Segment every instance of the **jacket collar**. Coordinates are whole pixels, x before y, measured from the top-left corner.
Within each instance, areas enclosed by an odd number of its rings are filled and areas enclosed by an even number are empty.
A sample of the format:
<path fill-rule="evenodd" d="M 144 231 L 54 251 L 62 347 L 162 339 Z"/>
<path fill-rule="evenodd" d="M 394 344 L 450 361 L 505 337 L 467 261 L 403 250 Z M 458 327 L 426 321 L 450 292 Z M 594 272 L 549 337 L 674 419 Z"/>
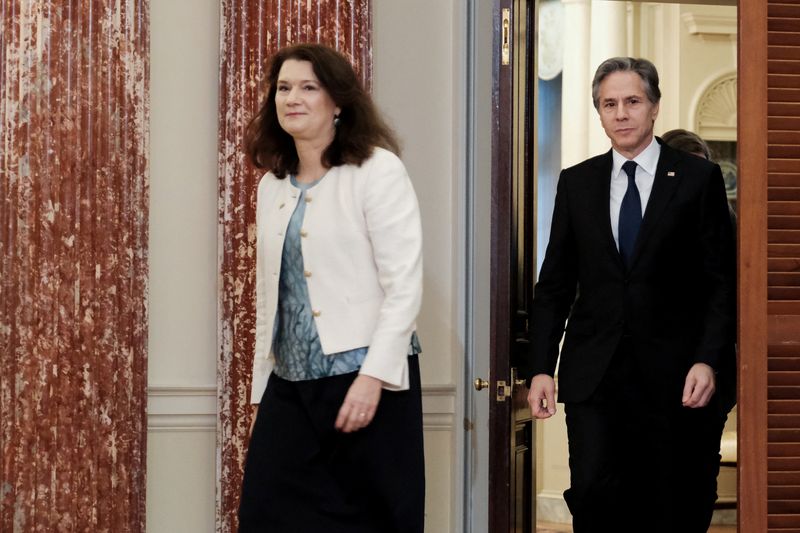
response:
<path fill-rule="evenodd" d="M 637 260 L 646 246 L 648 241 L 670 201 L 682 177 L 680 170 L 678 153 L 664 143 L 662 139 L 655 137 L 661 149 L 655 174 L 653 186 L 645 212 L 628 269 L 634 268 Z M 610 251 L 621 268 L 625 268 L 613 237 L 610 218 L 610 187 L 613 162 L 612 149 L 605 154 L 596 158 L 592 162 L 594 168 L 603 178 L 596 182 L 602 186 L 602 192 L 596 196 L 601 200 L 600 212 L 606 227 L 606 239 Z"/>

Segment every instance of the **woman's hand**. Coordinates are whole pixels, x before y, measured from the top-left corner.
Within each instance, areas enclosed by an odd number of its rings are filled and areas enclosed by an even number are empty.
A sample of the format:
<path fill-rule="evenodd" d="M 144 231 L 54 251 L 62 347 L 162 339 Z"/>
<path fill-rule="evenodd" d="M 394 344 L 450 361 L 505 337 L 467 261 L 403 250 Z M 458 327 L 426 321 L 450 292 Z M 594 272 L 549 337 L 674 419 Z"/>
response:
<path fill-rule="evenodd" d="M 354 432 L 367 426 L 373 420 L 380 398 L 382 387 L 382 380 L 366 375 L 358 375 L 351 385 L 340 409 L 335 424 L 335 428 L 345 433 Z"/>

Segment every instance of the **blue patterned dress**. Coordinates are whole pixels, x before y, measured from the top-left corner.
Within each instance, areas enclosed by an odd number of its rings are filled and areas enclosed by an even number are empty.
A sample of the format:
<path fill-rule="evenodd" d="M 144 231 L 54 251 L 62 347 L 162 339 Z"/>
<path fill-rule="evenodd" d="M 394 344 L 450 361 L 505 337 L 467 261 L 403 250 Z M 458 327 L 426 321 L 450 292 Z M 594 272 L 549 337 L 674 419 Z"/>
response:
<path fill-rule="evenodd" d="M 276 359 L 275 374 L 289 381 L 299 381 L 323 378 L 357 371 L 361 367 L 369 347 L 361 347 L 327 356 L 323 353 L 317 330 L 314 323 L 304 270 L 301 241 L 301 231 L 306 207 L 305 192 L 320 182 L 300 183 L 291 175 L 291 183 L 300 190 L 300 197 L 287 227 L 281 261 L 278 307 L 274 330 L 273 352 Z M 409 355 L 421 353 L 421 348 L 415 331 L 410 338 Z"/>

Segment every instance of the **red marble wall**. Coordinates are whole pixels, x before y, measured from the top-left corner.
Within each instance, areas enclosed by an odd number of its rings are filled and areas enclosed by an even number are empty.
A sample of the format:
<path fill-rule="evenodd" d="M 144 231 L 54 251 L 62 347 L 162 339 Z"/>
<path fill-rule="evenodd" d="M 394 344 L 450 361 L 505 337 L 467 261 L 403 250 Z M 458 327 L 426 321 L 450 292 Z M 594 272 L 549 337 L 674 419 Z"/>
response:
<path fill-rule="evenodd" d="M 146 418 L 145 414 L 147 251 L 148 0 L 66 0 L 58 2 L 0 0 L 0 452 L 0 532 L 144 532 Z"/>
<path fill-rule="evenodd" d="M 264 88 L 260 82 L 271 54 L 284 45 L 300 42 L 320 42 L 331 45 L 351 56 L 367 87 L 371 87 L 371 0 L 222 0 L 219 135 L 219 170 L 220 278 L 219 319 L 220 358 L 218 362 L 220 478 L 218 493 L 217 532 L 226 533 L 236 530 L 236 514 L 251 411 L 249 406 L 250 370 L 254 347 L 255 217 L 255 199 L 257 183 L 261 173 L 253 171 L 246 163 L 241 144 L 246 125 L 256 110 Z"/>

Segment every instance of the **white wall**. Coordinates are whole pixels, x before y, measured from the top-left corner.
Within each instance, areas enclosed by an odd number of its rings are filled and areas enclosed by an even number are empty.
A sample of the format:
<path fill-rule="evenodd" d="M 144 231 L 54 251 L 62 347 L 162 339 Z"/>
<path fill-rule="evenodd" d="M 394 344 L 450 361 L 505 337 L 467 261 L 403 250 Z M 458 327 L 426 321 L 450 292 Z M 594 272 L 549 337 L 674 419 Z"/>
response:
<path fill-rule="evenodd" d="M 461 89 L 456 83 L 460 50 L 455 44 L 460 29 L 454 26 L 458 13 L 455 0 L 373 0 L 373 92 L 375 100 L 396 130 L 403 145 L 402 158 L 413 182 L 420 202 L 424 240 L 424 298 L 418 326 L 423 352 L 421 359 L 425 436 L 427 495 L 426 500 L 426 530 L 435 533 L 452 531 L 454 503 L 455 448 L 454 444 L 455 378 L 462 349 L 458 342 L 457 280 L 458 272 L 456 258 L 458 139 L 458 94 Z"/>
<path fill-rule="evenodd" d="M 198 533 L 215 531 L 216 440 L 217 276 L 217 156 L 219 19 L 219 3 L 215 0 L 171 0 L 150 2 L 151 58 L 151 134 L 149 344 L 148 388 L 147 533 Z"/>
<path fill-rule="evenodd" d="M 151 156 L 149 393 L 147 513 L 147 533 L 214 532 L 214 510 L 216 474 L 217 246 L 217 146 L 219 3 L 213 0 L 171 0 L 151 2 Z M 456 46 L 455 22 L 459 12 L 456 0 L 374 0 L 374 95 L 403 141 L 403 156 L 420 200 L 424 229 L 425 295 L 418 328 L 423 348 L 422 363 L 427 489 L 427 532 L 443 533 L 454 529 L 456 455 L 454 430 L 456 387 L 459 365 L 456 242 L 457 125 L 456 70 L 462 50 Z M 409 28 L 426 39 L 409 38 Z"/>

